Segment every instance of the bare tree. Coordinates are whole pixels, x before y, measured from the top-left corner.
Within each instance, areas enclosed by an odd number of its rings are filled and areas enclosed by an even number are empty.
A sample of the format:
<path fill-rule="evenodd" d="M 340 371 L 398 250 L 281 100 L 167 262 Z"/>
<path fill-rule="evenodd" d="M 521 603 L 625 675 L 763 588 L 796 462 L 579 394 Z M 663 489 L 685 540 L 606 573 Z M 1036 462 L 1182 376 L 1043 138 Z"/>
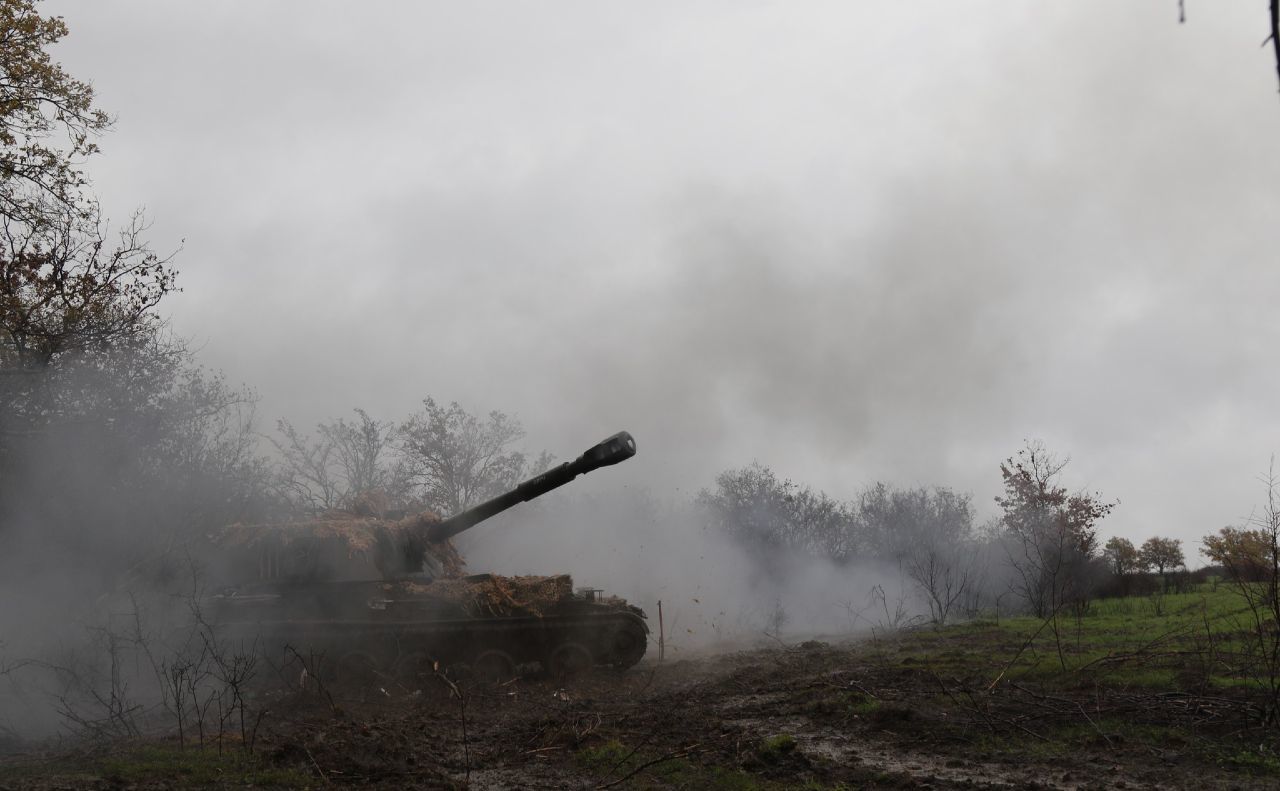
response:
<path fill-rule="evenodd" d="M 696 500 L 709 527 L 733 539 L 771 564 L 778 550 L 794 551 L 841 561 L 854 554 L 854 512 L 850 506 L 788 479 L 779 479 L 772 469 L 754 462 L 747 467 L 726 471 L 717 476 L 715 490 L 701 490 Z"/>
<path fill-rule="evenodd" d="M 359 494 L 379 491 L 386 492 L 397 488 L 395 464 L 389 462 L 394 436 L 394 424 L 373 419 L 362 409 L 355 410 L 357 420 L 351 423 L 341 419 L 320 426 L 319 430 L 331 443 L 346 490 L 344 497 L 348 499 Z"/>
<path fill-rule="evenodd" d="M 977 583 L 977 555 L 975 546 L 962 545 L 944 546 L 932 540 L 908 556 L 904 567 L 907 575 L 922 593 L 929 608 L 931 621 L 938 626 L 944 626 L 957 606 L 969 596 Z"/>
<path fill-rule="evenodd" d="M 932 621 L 937 625 L 944 625 L 959 603 L 965 600 L 977 586 L 978 550 L 974 532 L 971 495 L 957 493 L 945 487 L 896 489 L 880 482 L 862 494 L 859 501 L 858 522 L 865 548 L 882 557 L 899 563 L 904 573 L 913 583 L 929 609 Z"/>
<path fill-rule="evenodd" d="M 376 419 L 357 407 L 354 420 L 337 419 L 319 423 L 313 434 L 304 434 L 286 420 L 277 421 L 277 438 L 270 438 L 279 455 L 278 490 L 291 507 L 316 513 L 339 508 L 381 517 L 387 512 L 429 508 L 446 515 L 456 513 L 513 487 L 531 466 L 546 467 L 551 463 L 545 452 L 530 466 L 524 453 L 510 447 L 525 435 L 519 421 L 500 412 L 492 412 L 484 419 L 476 417 L 455 402 L 444 408 L 428 397 L 422 410 L 400 425 Z"/>
<path fill-rule="evenodd" d="M 335 467 L 336 459 L 332 440 L 322 432 L 314 438 L 298 431 L 288 420 L 281 419 L 276 422 L 280 439 L 268 438 L 281 456 L 279 485 L 284 495 L 294 506 L 315 512 L 330 510 L 337 505 L 341 490 Z"/>
<path fill-rule="evenodd" d="M 416 493 L 427 506 L 445 515 L 457 513 L 514 487 L 530 466 L 525 454 L 511 447 L 525 435 L 519 420 L 498 411 L 491 412 L 483 420 L 467 411 L 456 402 L 442 406 L 429 397 L 423 401 L 424 409 L 407 420 L 400 429 L 400 449 L 408 470 L 408 479 L 416 488 Z M 547 463 L 544 453 L 538 463 Z"/>
<path fill-rule="evenodd" d="M 304 435 L 287 420 L 277 421 L 278 438 L 269 438 L 279 454 L 278 487 L 285 499 L 295 508 L 315 512 L 321 512 L 338 508 L 361 511 L 377 516 L 391 509 L 405 507 L 409 489 L 404 462 L 395 446 L 396 430 L 393 423 L 374 419 L 365 410 L 357 408 L 352 423 L 342 418 L 319 423 L 313 435 Z"/>

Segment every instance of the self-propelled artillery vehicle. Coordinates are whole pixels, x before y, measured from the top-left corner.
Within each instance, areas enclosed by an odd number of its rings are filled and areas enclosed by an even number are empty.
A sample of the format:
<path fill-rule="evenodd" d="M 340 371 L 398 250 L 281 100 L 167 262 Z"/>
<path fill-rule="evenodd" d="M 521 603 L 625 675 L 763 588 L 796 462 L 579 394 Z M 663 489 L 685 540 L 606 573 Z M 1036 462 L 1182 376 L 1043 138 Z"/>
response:
<path fill-rule="evenodd" d="M 257 548 L 261 581 L 228 589 L 213 599 L 209 620 L 221 638 L 254 641 L 271 648 L 291 647 L 300 656 L 322 657 L 327 672 L 341 679 L 386 677 L 409 678 L 437 669 L 464 667 L 483 679 L 508 678 L 536 664 L 554 675 L 574 674 L 595 666 L 630 667 L 644 657 L 648 633 L 643 610 L 615 597 L 606 597 L 594 589 L 574 590 L 570 576 L 508 577 L 487 574 L 464 576 L 450 538 L 520 503 L 545 494 L 582 474 L 629 459 L 637 450 L 629 433 L 621 432 L 588 449 L 580 457 L 527 480 L 506 493 L 443 520 L 429 513 L 395 521 L 374 517 L 314 520 L 303 524 L 236 526 L 239 546 Z M 382 579 L 339 579 L 342 575 L 315 563 L 306 575 L 281 560 L 282 554 L 295 558 L 310 541 L 288 539 L 301 534 L 343 544 L 348 555 L 361 554 L 377 568 Z"/>

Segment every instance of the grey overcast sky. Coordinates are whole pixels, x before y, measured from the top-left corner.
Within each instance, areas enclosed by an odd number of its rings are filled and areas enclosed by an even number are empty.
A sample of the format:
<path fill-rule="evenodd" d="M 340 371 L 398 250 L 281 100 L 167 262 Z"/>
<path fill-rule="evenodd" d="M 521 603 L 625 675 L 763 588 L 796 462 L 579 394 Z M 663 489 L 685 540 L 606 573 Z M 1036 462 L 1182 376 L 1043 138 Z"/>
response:
<path fill-rule="evenodd" d="M 969 489 L 986 515 L 999 488 L 998 462 L 1033 437 L 1072 459 L 1065 481 L 1123 501 L 1102 530 L 1140 540 L 1157 532 L 1190 542 L 1247 514 L 1264 493 L 1257 479 L 1280 446 L 1280 103 L 1263 2 L 1188 2 L 1188 24 L 1177 24 L 1177 1 L 983 2 L 216 2 L 48 0 L 72 31 L 56 54 L 73 74 L 90 80 L 118 122 L 90 169 L 108 212 L 120 220 L 145 205 L 158 249 L 186 244 L 178 260 L 184 292 L 165 304 L 177 333 L 195 340 L 202 362 L 258 389 L 263 426 L 282 416 L 304 425 L 362 406 L 380 418 L 403 419 L 426 396 L 519 415 L 531 446 L 564 457 L 623 427 L 637 435 L 641 455 L 596 486 L 638 485 L 678 497 L 711 483 L 716 472 L 755 461 L 842 498 L 877 480 Z"/>

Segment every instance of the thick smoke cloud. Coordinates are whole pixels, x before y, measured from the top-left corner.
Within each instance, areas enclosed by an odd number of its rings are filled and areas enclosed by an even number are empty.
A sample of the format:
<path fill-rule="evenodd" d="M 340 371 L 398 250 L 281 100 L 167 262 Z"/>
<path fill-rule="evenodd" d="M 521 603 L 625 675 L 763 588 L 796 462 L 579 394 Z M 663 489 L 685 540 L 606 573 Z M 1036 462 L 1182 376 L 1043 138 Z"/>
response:
<path fill-rule="evenodd" d="M 875 479 L 972 489 L 981 508 L 997 491 L 996 463 L 1032 436 L 1075 458 L 1069 480 L 1123 500 L 1103 529 L 1139 540 L 1157 531 L 1189 542 L 1246 513 L 1256 497 L 1254 476 L 1276 446 L 1268 296 L 1275 288 L 1277 146 L 1272 63 L 1258 46 L 1265 15 L 1243 7 L 1203 9 L 1181 27 L 1165 3 L 1016 8 L 1003 3 L 893 7 L 656 4 L 638 12 L 584 3 L 558 12 L 490 5 L 353 12 L 338 4 L 254 12 L 141 2 L 109 9 L 56 3 L 74 31 L 60 54 L 74 72 L 87 74 L 121 120 L 94 172 L 108 205 L 151 205 L 160 243 L 185 235 L 183 296 L 171 304 L 176 329 L 201 343 L 205 360 L 262 392 L 261 412 L 305 425 L 361 406 L 388 420 L 411 412 L 424 395 L 518 413 L 534 445 L 560 455 L 623 427 L 635 432 L 644 449 L 627 474 L 658 492 L 695 491 L 722 469 L 757 459 L 843 498 Z"/>
<path fill-rule="evenodd" d="M 893 627 L 875 596 L 877 585 L 892 608 L 901 603 L 909 620 L 919 616 L 922 606 L 893 562 L 856 561 L 840 565 L 826 559 L 780 551 L 769 557 L 753 556 L 744 546 L 715 531 L 690 501 L 664 501 L 614 480 L 602 482 L 593 496 L 585 497 L 566 492 L 520 507 L 459 537 L 459 545 L 473 573 L 534 574 L 569 573 L 577 586 L 601 589 L 605 595 L 620 595 L 646 610 L 651 632 L 650 651 L 656 655 L 659 627 L 658 601 L 662 603 L 666 649 L 676 658 L 697 651 L 733 649 L 775 640 L 796 641 L 817 636 L 836 639 Z"/>

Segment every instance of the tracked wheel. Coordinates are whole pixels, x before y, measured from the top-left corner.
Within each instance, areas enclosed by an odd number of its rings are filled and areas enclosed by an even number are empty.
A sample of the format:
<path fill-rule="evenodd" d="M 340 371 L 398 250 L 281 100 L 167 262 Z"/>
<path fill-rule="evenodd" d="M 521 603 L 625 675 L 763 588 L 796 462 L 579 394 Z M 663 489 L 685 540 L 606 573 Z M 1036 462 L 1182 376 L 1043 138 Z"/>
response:
<path fill-rule="evenodd" d="M 516 663 L 511 655 L 501 650 L 487 650 L 478 655 L 471 663 L 471 668 L 474 679 L 483 683 L 493 684 L 508 680 L 516 676 Z"/>
<path fill-rule="evenodd" d="M 611 666 L 618 669 L 624 669 L 632 667 L 642 659 L 646 651 L 648 638 L 647 632 L 641 625 L 629 623 L 620 627 L 614 634 L 611 641 L 607 663 Z"/>
<path fill-rule="evenodd" d="M 552 678 L 563 679 L 581 675 L 591 670 L 595 663 L 593 655 L 585 645 L 577 642 L 565 642 L 556 647 L 549 655 L 547 659 L 547 669 Z"/>
<path fill-rule="evenodd" d="M 335 680 L 340 684 L 349 685 L 367 686 L 372 685 L 380 679 L 380 664 L 374 656 L 366 652 L 360 651 L 351 651 L 341 656 L 336 664 L 334 675 Z"/>
<path fill-rule="evenodd" d="M 402 655 L 397 659 L 393 667 L 393 672 L 396 679 L 400 684 L 410 687 L 419 686 L 433 673 L 433 663 L 430 657 L 422 652 L 411 652 Z"/>

